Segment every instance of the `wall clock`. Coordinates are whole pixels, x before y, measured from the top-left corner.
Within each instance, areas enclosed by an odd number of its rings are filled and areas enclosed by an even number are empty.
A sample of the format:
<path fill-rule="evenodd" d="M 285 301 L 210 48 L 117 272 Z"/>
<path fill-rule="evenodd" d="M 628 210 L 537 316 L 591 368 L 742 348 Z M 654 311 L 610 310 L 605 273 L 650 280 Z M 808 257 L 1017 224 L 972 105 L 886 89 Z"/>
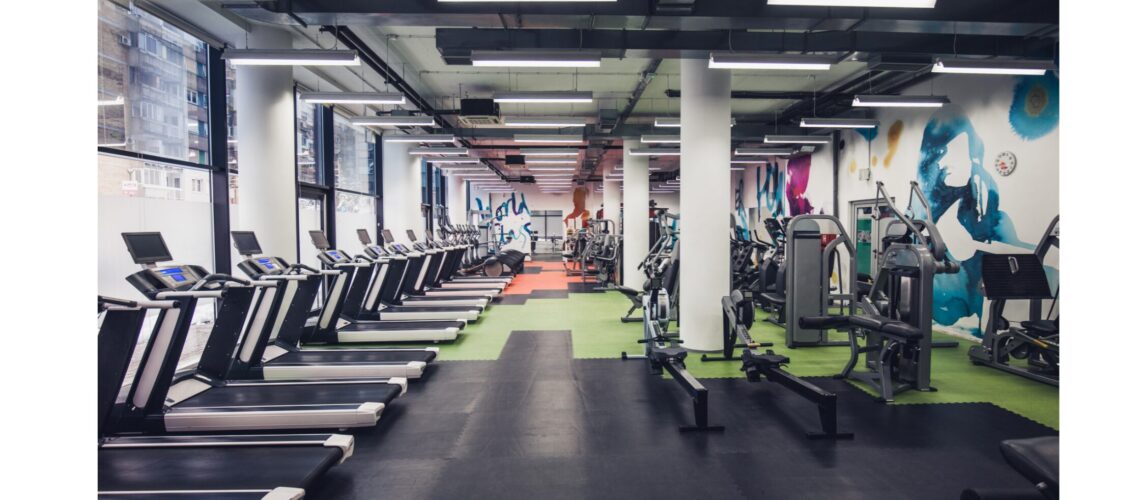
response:
<path fill-rule="evenodd" d="M 1008 176 L 1013 173 L 1017 165 L 1017 158 L 1011 151 L 1004 151 L 1006 152 L 999 153 L 995 159 L 994 166 L 995 170 L 1002 176 Z"/>

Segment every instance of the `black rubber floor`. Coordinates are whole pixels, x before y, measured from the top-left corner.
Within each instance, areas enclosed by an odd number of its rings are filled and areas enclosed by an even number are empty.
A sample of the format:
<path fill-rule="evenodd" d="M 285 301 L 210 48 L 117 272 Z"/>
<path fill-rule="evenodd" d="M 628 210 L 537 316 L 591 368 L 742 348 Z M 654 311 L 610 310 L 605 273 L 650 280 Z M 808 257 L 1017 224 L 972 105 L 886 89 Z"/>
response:
<path fill-rule="evenodd" d="M 854 431 L 855 440 L 835 442 L 805 440 L 802 432 L 817 425 L 814 407 L 778 386 L 735 379 L 704 380 L 711 392 L 712 422 L 728 426 L 724 434 L 681 434 L 676 427 L 691 420 L 690 402 L 672 381 L 649 376 L 640 361 L 572 360 L 569 331 L 515 332 L 511 336 L 498 362 L 438 362 L 429 366 L 431 373 L 385 411 L 380 427 L 358 432 L 354 457 L 333 470 L 306 498 L 316 499 L 493 498 L 497 499 L 606 498 L 777 498 L 889 498 L 954 499 L 967 486 L 1023 487 L 1028 484 L 1002 460 L 997 444 L 1002 439 L 1052 434 L 1052 430 L 990 404 L 884 405 L 842 382 L 826 379 L 812 380 L 840 394 L 841 430 Z"/>

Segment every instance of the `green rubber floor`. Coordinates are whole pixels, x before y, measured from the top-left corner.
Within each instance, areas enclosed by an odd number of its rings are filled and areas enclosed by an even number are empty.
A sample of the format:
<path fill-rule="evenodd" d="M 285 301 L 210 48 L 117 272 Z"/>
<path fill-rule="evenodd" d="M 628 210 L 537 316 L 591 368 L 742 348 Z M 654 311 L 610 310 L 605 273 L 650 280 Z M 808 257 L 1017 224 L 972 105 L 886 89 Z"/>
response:
<path fill-rule="evenodd" d="M 440 344 L 439 360 L 497 360 L 512 330 L 571 330 L 574 358 L 619 358 L 622 351 L 637 353 L 643 348 L 635 342 L 641 337 L 641 323 L 622 323 L 618 320 L 628 309 L 630 302 L 617 292 L 599 293 L 570 293 L 566 299 L 528 299 L 524 305 L 493 305 L 477 322 L 469 323 L 454 343 Z M 936 349 L 933 353 L 932 382 L 938 392 L 907 392 L 897 395 L 895 404 L 917 404 L 989 402 L 1055 429 L 1059 429 L 1059 391 L 1055 388 L 990 368 L 972 365 L 966 353 L 971 341 L 962 340 L 957 348 Z M 849 349 L 843 347 L 787 348 L 783 346 L 784 329 L 763 320 L 764 314 L 759 311 L 757 321 L 751 330 L 756 340 L 772 342 L 776 346 L 769 348 L 792 359 L 787 370 L 801 376 L 831 376 L 841 371 L 849 356 Z M 687 362 L 690 372 L 699 378 L 725 378 L 742 377 L 739 361 L 702 362 L 694 353 Z M 935 340 L 956 340 L 956 338 L 936 333 Z M 832 340 L 844 340 L 847 336 L 833 333 Z"/>

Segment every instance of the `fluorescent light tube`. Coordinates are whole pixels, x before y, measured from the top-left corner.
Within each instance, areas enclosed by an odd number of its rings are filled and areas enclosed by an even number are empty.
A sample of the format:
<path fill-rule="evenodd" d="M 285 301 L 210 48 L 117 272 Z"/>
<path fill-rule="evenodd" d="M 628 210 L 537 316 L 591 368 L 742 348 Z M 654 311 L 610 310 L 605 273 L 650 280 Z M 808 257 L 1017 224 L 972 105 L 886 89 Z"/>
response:
<path fill-rule="evenodd" d="M 737 148 L 734 153 L 739 156 L 783 156 L 790 155 L 794 152 L 792 148 Z"/>
<path fill-rule="evenodd" d="M 908 107 L 931 108 L 939 108 L 950 102 L 946 96 L 884 95 L 856 95 L 853 100 L 852 106 L 857 107 Z"/>
<path fill-rule="evenodd" d="M 826 136 L 810 135 L 766 135 L 763 142 L 766 144 L 826 144 L 830 142 L 830 137 Z"/>
<path fill-rule="evenodd" d="M 730 164 L 736 164 L 757 165 L 761 165 L 769 163 L 765 160 L 730 160 Z"/>
<path fill-rule="evenodd" d="M 664 128 L 681 128 L 681 119 L 678 117 L 657 117 L 654 121 L 654 126 Z M 735 126 L 736 123 L 735 118 L 731 118 L 730 126 Z"/>
<path fill-rule="evenodd" d="M 600 67 L 601 55 L 599 51 L 471 51 L 471 57 L 472 65 L 486 67 Z"/>
<path fill-rule="evenodd" d="M 526 159 L 526 164 L 564 164 L 576 165 L 579 161 L 575 159 L 540 159 L 536 158 L 534 159 Z"/>
<path fill-rule="evenodd" d="M 584 119 L 568 118 L 542 118 L 520 117 L 509 117 L 504 119 L 504 126 L 511 127 L 557 128 L 570 127 L 583 127 L 587 124 Z"/>
<path fill-rule="evenodd" d="M 640 143 L 651 144 L 681 144 L 681 139 L 679 135 L 642 135 L 640 139 Z"/>
<path fill-rule="evenodd" d="M 352 92 L 301 92 L 299 97 L 303 102 L 315 104 L 405 104 L 406 100 L 405 96 L 399 93 Z"/>
<path fill-rule="evenodd" d="M 678 156 L 681 154 L 679 148 L 634 148 L 630 150 L 629 154 L 633 156 Z"/>
<path fill-rule="evenodd" d="M 430 163 L 466 164 L 475 164 L 480 163 L 480 159 L 476 158 L 445 157 L 430 157 L 423 159 Z"/>
<path fill-rule="evenodd" d="M 776 70 L 811 70 L 824 71 L 829 70 L 834 59 L 828 56 L 792 55 L 778 54 L 772 55 L 733 53 L 711 53 L 709 59 L 709 68 L 722 69 L 753 69 Z"/>
<path fill-rule="evenodd" d="M 495 92 L 492 97 L 495 102 L 502 103 L 588 103 L 593 102 L 593 93 L 589 91 L 579 92 L 568 92 L 556 91 L 554 92 Z"/>
<path fill-rule="evenodd" d="M 433 155 L 465 155 L 469 153 L 468 148 L 416 148 L 409 150 L 409 154 L 414 156 Z"/>
<path fill-rule="evenodd" d="M 516 134 L 513 141 L 520 143 L 552 143 L 575 144 L 581 144 L 583 140 L 581 135 L 577 134 L 547 135 L 523 134 Z"/>
<path fill-rule="evenodd" d="M 520 154 L 524 156 L 577 156 L 580 151 L 577 149 L 554 149 L 532 148 L 520 148 Z"/>
<path fill-rule="evenodd" d="M 574 167 L 553 167 L 531 166 L 527 166 L 528 169 L 534 172 L 573 172 L 577 169 Z"/>
<path fill-rule="evenodd" d="M 244 65 L 289 66 L 359 66 L 361 61 L 356 51 L 352 50 L 296 49 L 277 50 L 262 49 L 227 49 L 223 51 L 222 58 L 235 66 Z"/>
<path fill-rule="evenodd" d="M 878 120 L 872 119 L 848 118 L 802 118 L 800 126 L 804 128 L 875 128 L 879 124 Z"/>
<path fill-rule="evenodd" d="M 1004 75 L 1043 75 L 1048 71 L 1056 68 L 1052 61 L 1015 60 L 1008 60 L 988 59 L 984 60 L 970 59 L 937 59 L 931 71 L 935 73 Z"/>
<path fill-rule="evenodd" d="M 847 7 L 892 8 L 934 8 L 937 0 L 768 0 L 768 5 L 793 6 Z"/>
<path fill-rule="evenodd" d="M 385 135 L 383 138 L 385 142 L 398 143 L 452 143 L 456 141 L 456 136 L 448 134 L 440 134 L 438 135 Z"/>
<path fill-rule="evenodd" d="M 363 116 L 351 118 L 350 121 L 353 125 L 364 126 L 414 126 L 433 127 L 437 126 L 433 117 L 429 116 Z"/>

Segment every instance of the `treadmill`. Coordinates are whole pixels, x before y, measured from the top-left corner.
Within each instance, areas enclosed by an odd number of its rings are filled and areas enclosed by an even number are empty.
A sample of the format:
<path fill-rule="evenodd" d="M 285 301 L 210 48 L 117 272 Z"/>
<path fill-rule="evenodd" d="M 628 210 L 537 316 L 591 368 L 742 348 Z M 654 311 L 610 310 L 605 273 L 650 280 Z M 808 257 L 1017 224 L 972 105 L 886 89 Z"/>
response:
<path fill-rule="evenodd" d="M 404 279 L 406 262 L 401 265 L 394 265 L 392 260 L 401 259 L 406 261 L 406 257 L 389 255 L 382 249 L 370 249 L 373 245 L 366 229 L 357 229 L 357 235 L 365 250 L 364 256 L 374 264 L 371 282 L 365 295 L 363 307 L 357 315 L 357 319 L 366 320 L 453 320 L 476 321 L 484 309 L 483 305 L 452 305 L 448 306 L 409 304 L 393 304 L 385 301 L 385 289 L 390 290 L 399 286 L 398 282 Z"/>
<path fill-rule="evenodd" d="M 145 268 L 127 277 L 128 281 L 149 299 L 172 302 L 172 307 L 161 309 L 128 385 L 112 409 L 116 424 L 113 432 L 189 432 L 239 430 L 344 428 L 375 426 L 387 404 L 406 391 L 405 378 L 280 381 L 251 380 L 233 381 L 224 379 L 228 365 L 216 361 L 229 359 L 246 329 L 249 310 L 257 287 L 276 287 L 279 282 L 269 281 L 253 283 L 223 274 L 208 274 L 200 266 L 184 265 L 158 267 L 155 263 L 173 260 L 160 233 L 122 233 L 131 257 Z M 178 365 L 198 300 L 207 298 L 217 299 L 214 322 L 199 361 L 180 372 Z"/>
<path fill-rule="evenodd" d="M 309 231 L 310 236 L 318 251 L 318 258 L 325 270 L 338 271 L 329 284 L 326 300 L 317 315 L 307 320 L 302 337 L 303 343 L 335 344 L 361 342 L 438 342 L 455 340 L 467 322 L 461 320 L 411 321 L 375 320 L 356 320 L 362 306 L 363 295 L 372 283 L 376 264 L 362 257 L 352 259 L 339 250 L 333 249 L 322 231 Z"/>
<path fill-rule="evenodd" d="M 475 306 L 485 310 L 492 298 L 485 295 L 449 296 L 437 296 L 413 295 L 414 279 L 422 262 L 422 257 L 406 255 L 380 245 L 371 243 L 366 231 L 361 235 L 363 230 L 358 230 L 358 234 L 364 247 L 365 256 L 374 260 L 384 259 L 387 263 L 386 277 L 381 286 L 380 299 L 384 304 L 429 307 Z M 416 271 L 411 271 L 414 266 Z"/>
<path fill-rule="evenodd" d="M 412 348 L 328 348 L 299 346 L 305 322 L 320 286 L 322 273 L 301 264 L 287 264 L 282 258 L 259 255 L 263 252 L 253 231 L 232 231 L 231 236 L 236 249 L 245 258 L 237 267 L 253 279 L 280 282 L 277 288 L 267 288 L 254 301 L 253 315 L 247 334 L 243 336 L 226 378 L 283 379 L 317 379 L 367 377 L 389 377 L 420 378 L 428 364 L 434 360 L 438 352 L 436 347 Z"/>
<path fill-rule="evenodd" d="M 426 286 L 445 289 L 452 288 L 496 290 L 500 292 L 511 283 L 513 277 L 461 276 L 457 276 L 456 272 L 461 261 L 465 248 L 461 246 L 448 244 L 434 240 L 430 232 L 426 233 L 426 242 L 418 242 L 414 231 L 407 229 L 407 236 L 417 251 L 427 253 L 436 252 L 428 271 L 426 279 Z"/>
<path fill-rule="evenodd" d="M 402 293 L 411 296 L 480 298 L 493 299 L 501 294 L 501 290 L 477 289 L 444 289 L 427 287 L 428 280 L 426 278 L 433 262 L 438 262 L 435 257 L 442 254 L 436 252 L 430 253 L 412 249 L 395 241 L 389 229 L 384 229 L 382 232 L 389 251 L 408 257 L 408 266 L 402 288 Z"/>
<path fill-rule="evenodd" d="M 179 302 L 172 300 L 148 302 L 99 297 L 100 321 L 98 337 L 98 494 L 100 498 L 252 499 L 273 500 L 298 499 L 332 467 L 352 456 L 354 441 L 352 436 L 337 434 L 295 434 L 156 436 L 115 436 L 107 432 L 114 419 L 112 410 L 126 380 L 127 372 L 147 313 L 179 307 Z"/>

